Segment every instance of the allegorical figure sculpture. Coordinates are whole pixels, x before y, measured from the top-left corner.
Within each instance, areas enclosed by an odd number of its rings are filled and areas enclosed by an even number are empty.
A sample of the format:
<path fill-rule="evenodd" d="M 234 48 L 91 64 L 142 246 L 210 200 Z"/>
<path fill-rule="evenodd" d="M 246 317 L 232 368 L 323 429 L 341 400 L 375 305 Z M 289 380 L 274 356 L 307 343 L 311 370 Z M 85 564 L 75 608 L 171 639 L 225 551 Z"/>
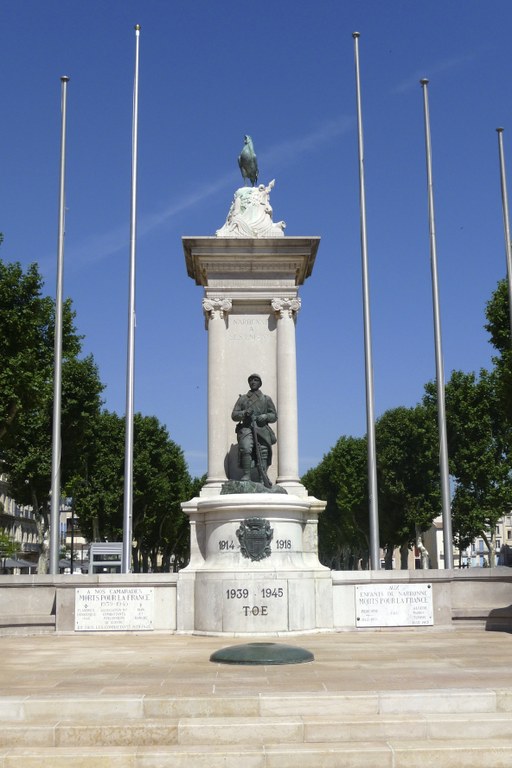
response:
<path fill-rule="evenodd" d="M 242 176 L 244 180 L 248 179 L 254 187 L 257 182 L 259 173 L 257 159 L 251 137 L 248 135 L 244 135 L 244 145 L 238 158 L 238 163 Z"/>
<path fill-rule="evenodd" d="M 236 190 L 224 227 L 216 231 L 216 237 L 241 237 L 250 238 L 283 237 L 286 225 L 284 221 L 274 223 L 272 218 L 273 210 L 270 201 L 270 193 L 276 183 L 274 179 L 266 187 L 263 183 L 256 187 L 242 187 Z"/>
<path fill-rule="evenodd" d="M 267 470 L 272 461 L 272 447 L 276 442 L 275 434 L 269 424 L 277 422 L 277 414 L 275 406 L 271 398 L 260 391 L 262 383 L 261 377 L 257 374 L 251 374 L 248 379 L 249 387 L 249 393 L 239 396 L 232 412 L 232 419 L 238 422 L 236 429 L 239 451 L 239 464 L 243 472 L 241 481 L 251 481 L 251 467 L 256 465 L 262 483 L 268 487 L 272 486 L 267 475 Z"/>

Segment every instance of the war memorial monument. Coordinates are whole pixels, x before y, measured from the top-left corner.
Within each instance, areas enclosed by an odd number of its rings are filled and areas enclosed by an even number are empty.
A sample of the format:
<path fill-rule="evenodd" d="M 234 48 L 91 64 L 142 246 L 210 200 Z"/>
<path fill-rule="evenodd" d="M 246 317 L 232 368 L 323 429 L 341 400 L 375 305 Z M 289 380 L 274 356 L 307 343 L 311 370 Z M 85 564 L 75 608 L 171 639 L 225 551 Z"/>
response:
<path fill-rule="evenodd" d="M 270 194 L 275 182 L 257 185 L 257 165 L 250 137 L 246 137 L 239 163 L 243 176 L 253 184 L 236 190 L 224 225 L 211 237 L 183 238 L 188 275 L 204 288 L 203 309 L 208 337 L 208 469 L 206 482 L 199 496 L 181 505 L 191 524 L 191 555 L 189 565 L 179 573 L 177 618 L 178 630 L 214 633 L 261 633 L 298 632 L 333 628 L 331 572 L 318 561 L 317 523 L 326 503 L 308 495 L 298 476 L 298 424 L 295 327 L 300 308 L 299 288 L 312 273 L 319 242 L 317 237 L 284 237 L 285 222 L 274 222 Z"/>
<path fill-rule="evenodd" d="M 208 343 L 208 463 L 206 480 L 197 497 L 181 502 L 190 523 L 190 561 L 179 573 L 115 573 L 111 568 L 78 575 L 33 575 L 4 576 L 0 585 L 0 634 L 146 632 L 261 637 L 391 627 L 456 628 L 478 620 L 488 628 L 511 629 L 510 568 L 456 570 L 451 569 L 332 571 L 318 561 L 317 522 L 327 503 L 310 495 L 299 478 L 296 325 L 301 306 L 300 287 L 311 277 L 321 238 L 285 236 L 285 221 L 275 221 L 270 199 L 274 181 L 259 183 L 257 162 L 250 137 L 246 136 L 239 163 L 244 183 L 226 203 L 227 219 L 214 235 L 182 238 L 187 273 L 202 290 L 202 308 Z"/>

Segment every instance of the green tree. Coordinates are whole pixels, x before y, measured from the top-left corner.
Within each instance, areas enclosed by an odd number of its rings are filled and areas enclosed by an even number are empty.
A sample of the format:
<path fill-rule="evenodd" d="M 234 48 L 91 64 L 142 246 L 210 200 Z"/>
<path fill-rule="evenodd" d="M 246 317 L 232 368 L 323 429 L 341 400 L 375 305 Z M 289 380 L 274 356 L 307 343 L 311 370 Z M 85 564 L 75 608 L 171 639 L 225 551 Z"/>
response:
<path fill-rule="evenodd" d="M 342 436 L 317 467 L 309 470 L 301 480 L 310 493 L 327 502 L 326 510 L 319 517 L 319 558 L 324 565 L 339 570 L 347 570 L 356 569 L 359 561 L 366 567 L 369 549 L 367 473 L 367 439 Z"/>
<path fill-rule="evenodd" d="M 147 571 L 150 565 L 153 570 L 157 570 L 159 553 L 165 555 L 168 563 L 173 544 L 179 540 L 182 527 L 188 532 L 188 520 L 182 511 L 180 504 L 190 496 L 191 481 L 182 450 L 170 438 L 166 428 L 160 424 L 157 418 L 138 414 L 134 424 L 134 481 L 133 530 L 135 542 L 134 551 L 134 569 Z"/>
<path fill-rule="evenodd" d="M 80 522 L 80 529 L 90 541 L 95 541 L 105 538 L 111 541 L 122 541 L 123 512 L 124 444 L 125 427 L 123 418 L 112 412 L 101 411 L 95 424 L 92 443 L 93 449 L 85 477 L 74 477 L 71 491 L 75 512 Z"/>
<path fill-rule="evenodd" d="M 508 292 L 508 284 L 506 280 L 501 280 L 486 307 L 486 316 L 487 322 L 484 328 L 490 333 L 490 341 L 497 353 L 493 358 L 496 392 L 499 399 L 502 412 L 509 424 L 512 424 L 512 342 L 511 337 Z"/>
<path fill-rule="evenodd" d="M 8 264 L 0 260 L 0 445 L 4 442 L 19 412 L 35 406 L 40 402 L 40 394 L 51 374 L 51 366 L 53 351 L 53 333 L 52 329 L 53 307 L 51 299 L 41 296 L 42 280 L 34 263 L 24 273 L 19 263 Z"/>
<path fill-rule="evenodd" d="M 43 284 L 36 265 L 32 265 L 24 272 L 18 263 L 10 264 L 0 261 L 0 458 L 8 475 L 12 494 L 19 503 L 32 505 L 38 526 L 41 549 L 39 572 L 44 574 L 47 564 L 49 525 L 49 501 L 51 486 L 51 455 L 54 363 L 54 334 L 55 316 L 53 299 L 42 295 Z M 91 357 L 80 359 L 81 341 L 75 329 L 71 301 L 66 301 L 63 308 L 62 351 L 62 451 L 61 478 L 63 490 L 76 473 L 84 472 L 90 445 L 91 424 L 99 413 L 101 386 L 96 367 Z"/>
<path fill-rule="evenodd" d="M 38 567 L 39 574 L 46 572 L 48 549 L 51 476 L 53 402 L 53 381 L 49 380 L 42 392 L 39 404 L 21 410 L 11 430 L 8 444 L 3 451 L 4 465 L 9 478 L 10 490 L 18 503 L 31 505 L 36 515 L 41 550 Z M 62 373 L 61 446 L 61 480 L 62 496 L 69 495 L 72 486 L 81 478 L 86 478 L 93 447 L 92 441 L 101 403 L 102 386 L 92 356 L 81 359 L 73 358 L 63 361 Z"/>
<path fill-rule="evenodd" d="M 399 408 L 388 411 L 378 420 L 376 427 L 379 503 L 379 532 L 381 544 L 391 555 L 395 547 L 402 547 L 406 553 L 409 546 L 417 542 L 420 534 L 428 528 L 439 510 L 439 486 L 437 457 L 436 424 L 427 408 L 419 405 L 413 408 Z M 343 436 L 317 467 L 311 470 L 301 479 L 309 491 L 328 503 L 319 520 L 319 556 L 324 564 L 337 569 L 354 569 L 360 560 L 365 568 L 368 562 L 369 536 L 368 464 L 366 439 Z"/>
<path fill-rule="evenodd" d="M 15 556 L 20 550 L 20 544 L 11 537 L 5 530 L 0 528 L 0 567 L 5 568 L 5 559 Z"/>
<path fill-rule="evenodd" d="M 482 370 L 479 375 L 454 370 L 446 387 L 446 405 L 449 461 L 454 487 L 452 503 L 452 521 L 455 542 L 464 550 L 478 535 L 485 540 L 489 551 L 490 565 L 494 564 L 494 533 L 497 522 L 510 509 L 512 502 L 512 469 L 510 460 L 511 430 L 502 408 L 500 373 Z M 432 389 L 428 387 L 426 399 L 432 401 L 433 395 Z"/>
<path fill-rule="evenodd" d="M 510 321 L 508 295 L 508 282 L 504 279 L 499 281 L 497 286 L 486 306 L 486 316 L 487 322 L 484 328 L 490 333 L 490 342 L 500 355 L 511 348 Z"/>
<path fill-rule="evenodd" d="M 420 535 L 430 527 L 440 508 L 438 447 L 436 423 L 434 414 L 421 404 L 411 408 L 400 407 L 386 411 L 376 424 L 376 441 L 379 499 L 380 544 L 386 551 L 386 568 L 391 568 L 391 559 L 395 546 L 402 549 L 402 567 L 406 568 L 407 550 L 416 543 L 421 544 Z"/>
<path fill-rule="evenodd" d="M 159 423 L 157 418 L 135 414 L 134 421 L 133 500 L 133 570 L 157 570 L 161 558 L 164 570 L 184 566 L 188 556 L 188 520 L 179 505 L 193 494 L 194 488 L 181 449 L 171 440 L 165 427 Z M 101 414 L 97 426 L 95 455 L 85 483 L 77 483 L 73 492 L 75 509 L 83 531 L 92 539 L 100 537 L 121 542 L 123 535 L 124 459 L 125 419 L 107 411 Z"/>

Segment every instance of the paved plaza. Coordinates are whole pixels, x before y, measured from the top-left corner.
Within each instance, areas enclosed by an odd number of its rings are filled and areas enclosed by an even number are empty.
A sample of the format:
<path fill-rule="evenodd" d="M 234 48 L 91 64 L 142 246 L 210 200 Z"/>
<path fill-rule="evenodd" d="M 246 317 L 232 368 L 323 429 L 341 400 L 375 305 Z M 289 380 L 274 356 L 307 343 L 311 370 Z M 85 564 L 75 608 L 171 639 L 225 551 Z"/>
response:
<path fill-rule="evenodd" d="M 2 696 L 55 696 L 75 694 L 104 695 L 234 695 L 279 692 L 314 693 L 344 691 L 422 690 L 444 688 L 472 689 L 479 688 L 502 689 L 510 686 L 510 663 L 512 636 L 504 632 L 487 632 L 482 629 L 448 631 L 422 630 L 359 631 L 276 638 L 232 638 L 144 633 L 136 634 L 90 634 L 18 636 L 0 636 L 0 675 Z M 218 649 L 247 642 L 266 640 L 305 648 L 314 654 L 315 662 L 296 665 L 256 666 L 236 666 L 211 663 L 208 658 Z"/>
<path fill-rule="evenodd" d="M 442 630 L 425 628 L 416 630 L 358 631 L 266 639 L 307 649 L 315 655 L 312 663 L 250 666 L 211 663 L 210 654 L 227 646 L 250 642 L 252 638 L 227 638 L 149 633 L 131 634 L 54 634 L 0 637 L 0 768 L 101 768 L 270 768 L 481 768 L 508 768 L 512 763 L 512 688 L 509 684 L 511 634 L 480 629 Z"/>

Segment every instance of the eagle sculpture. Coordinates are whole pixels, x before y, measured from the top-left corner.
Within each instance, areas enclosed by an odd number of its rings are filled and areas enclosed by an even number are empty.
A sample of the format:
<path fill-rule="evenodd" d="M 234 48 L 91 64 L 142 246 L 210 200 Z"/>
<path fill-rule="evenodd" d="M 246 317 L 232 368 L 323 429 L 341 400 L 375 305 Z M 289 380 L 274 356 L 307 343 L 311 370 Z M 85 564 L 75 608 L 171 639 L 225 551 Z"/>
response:
<path fill-rule="evenodd" d="M 255 154 L 252 140 L 250 136 L 246 135 L 244 138 L 244 145 L 238 158 L 238 162 L 243 179 L 250 179 L 252 186 L 256 185 L 258 178 L 258 167 L 256 154 Z"/>

